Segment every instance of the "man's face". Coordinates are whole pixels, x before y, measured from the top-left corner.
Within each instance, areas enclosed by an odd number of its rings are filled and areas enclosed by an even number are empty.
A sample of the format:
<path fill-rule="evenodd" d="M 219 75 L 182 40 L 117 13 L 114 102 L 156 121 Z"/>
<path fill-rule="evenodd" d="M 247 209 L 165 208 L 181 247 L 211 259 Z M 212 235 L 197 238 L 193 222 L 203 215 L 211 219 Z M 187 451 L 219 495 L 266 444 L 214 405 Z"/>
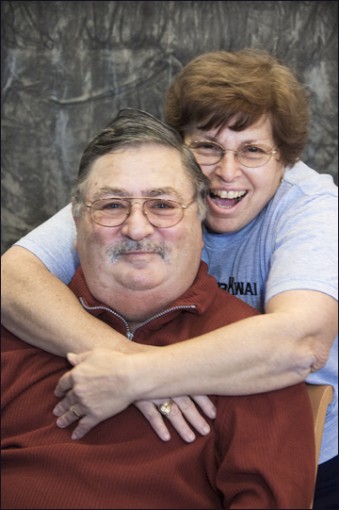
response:
<path fill-rule="evenodd" d="M 264 165 L 254 168 L 249 168 L 241 164 L 233 152 L 229 151 L 224 156 L 216 165 L 201 165 L 202 172 L 210 179 L 210 193 L 207 200 L 208 208 L 206 223 L 211 230 L 220 233 L 231 233 L 240 230 L 253 220 L 267 204 L 274 195 L 280 183 L 284 170 L 283 164 L 279 160 L 279 150 Z M 238 150 L 245 147 L 252 146 L 254 151 L 256 147 L 264 147 L 270 149 L 276 148 L 273 138 L 271 121 L 268 116 L 262 116 L 257 122 L 245 130 L 236 132 L 227 127 L 205 131 L 197 129 L 189 133 L 185 138 L 186 143 L 197 141 L 215 142 L 227 149 Z M 199 157 L 195 156 L 199 164 Z"/>
<path fill-rule="evenodd" d="M 80 216 L 75 218 L 77 229 L 77 246 L 83 271 L 91 293 L 106 304 L 122 289 L 129 289 L 135 291 L 163 291 L 170 301 L 181 295 L 193 282 L 199 265 L 203 243 L 201 229 L 201 222 L 198 216 L 196 201 L 185 210 L 182 220 L 174 226 L 163 228 L 154 227 L 143 213 L 142 204 L 144 200 L 136 200 L 127 219 L 120 226 L 108 227 L 99 225 L 92 220 L 89 209 L 83 208 Z M 86 190 L 85 203 L 90 204 L 95 200 L 109 198 L 151 197 L 177 201 L 185 206 L 192 201 L 194 194 L 193 186 L 186 175 L 178 152 L 174 149 L 156 145 L 147 144 L 139 147 L 121 149 L 117 152 L 107 154 L 97 159 L 91 169 Z"/>

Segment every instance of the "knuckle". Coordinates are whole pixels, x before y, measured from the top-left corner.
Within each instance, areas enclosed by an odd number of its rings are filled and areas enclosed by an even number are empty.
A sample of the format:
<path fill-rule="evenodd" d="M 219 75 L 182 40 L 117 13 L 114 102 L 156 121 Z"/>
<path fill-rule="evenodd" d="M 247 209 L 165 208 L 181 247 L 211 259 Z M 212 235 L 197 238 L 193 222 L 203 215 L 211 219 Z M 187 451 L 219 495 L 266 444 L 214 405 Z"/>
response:
<path fill-rule="evenodd" d="M 176 399 L 176 403 L 180 408 L 183 411 L 185 411 L 193 407 L 193 404 L 190 398 L 188 397 L 181 397 L 178 399 Z"/>
<path fill-rule="evenodd" d="M 160 414 L 157 408 L 153 406 L 148 406 L 144 408 L 143 413 L 145 416 L 146 417 L 150 419 L 154 419 L 158 418 Z"/>
<path fill-rule="evenodd" d="M 168 418 L 172 419 L 173 418 L 177 418 L 177 417 L 182 415 L 180 408 L 176 405 L 178 404 L 173 404 L 171 410 L 171 411 L 168 416 Z"/>
<path fill-rule="evenodd" d="M 140 402 L 136 403 L 136 406 L 142 413 L 147 419 L 154 419 L 158 417 L 159 416 L 159 412 L 158 410 L 153 403 L 149 402 Z"/>

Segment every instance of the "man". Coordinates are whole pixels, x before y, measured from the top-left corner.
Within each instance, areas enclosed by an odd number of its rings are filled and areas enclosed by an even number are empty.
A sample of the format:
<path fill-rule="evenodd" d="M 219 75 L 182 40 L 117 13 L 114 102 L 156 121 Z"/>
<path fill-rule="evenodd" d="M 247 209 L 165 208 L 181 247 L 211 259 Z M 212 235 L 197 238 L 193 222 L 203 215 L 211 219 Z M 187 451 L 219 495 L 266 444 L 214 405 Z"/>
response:
<path fill-rule="evenodd" d="M 177 434 L 167 443 L 162 442 L 134 406 L 123 405 L 118 409 L 101 409 L 100 424 L 79 441 L 72 441 L 68 430 L 56 426 L 52 410 L 58 401 L 53 393 L 60 376 L 70 368 L 66 360 L 25 343 L 3 329 L 3 416 L 3 445 L 2 504 L 4 508 L 308 508 L 313 495 L 315 464 L 312 415 L 304 383 L 273 392 L 241 397 L 211 397 L 217 409 L 216 421 L 209 420 L 212 432 L 187 445 Z M 77 232 L 76 244 L 81 264 L 70 286 L 83 308 L 146 349 L 148 345 L 168 345 L 257 314 L 249 305 L 220 290 L 200 259 L 203 245 L 201 224 L 205 211 L 205 198 L 208 182 L 178 134 L 146 113 L 127 110 L 94 138 L 83 154 L 72 206 Z M 111 372 L 111 360 L 119 355 L 108 349 L 95 349 L 85 357 L 94 375 L 97 362 L 106 375 Z M 118 371 L 111 374 L 111 385 L 118 385 L 123 382 Z M 82 417 L 82 411 L 75 403 L 69 410 L 76 419 Z M 166 414 L 172 405 L 169 401 L 163 403 L 162 412 Z"/>

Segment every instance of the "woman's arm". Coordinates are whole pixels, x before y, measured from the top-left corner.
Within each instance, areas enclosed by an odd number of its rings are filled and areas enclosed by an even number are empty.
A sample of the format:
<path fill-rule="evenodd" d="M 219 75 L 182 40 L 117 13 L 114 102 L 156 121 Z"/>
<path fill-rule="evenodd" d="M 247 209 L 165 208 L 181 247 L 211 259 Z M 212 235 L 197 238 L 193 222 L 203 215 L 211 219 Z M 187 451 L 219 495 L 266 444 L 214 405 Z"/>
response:
<path fill-rule="evenodd" d="M 295 384 L 304 380 L 311 371 L 321 368 L 325 363 L 337 331 L 337 305 L 334 299 L 322 293 L 313 291 L 289 291 L 278 295 L 268 303 L 266 314 L 245 319 L 196 338 L 132 356 L 98 351 L 68 356 L 75 367 L 61 378 L 56 389 L 56 395 L 64 398 L 55 408 L 59 426 L 65 427 L 77 420 L 69 408 L 75 404 L 83 416 L 73 432 L 73 438 L 80 438 L 101 421 L 119 412 L 134 401 L 187 394 L 200 394 L 242 395 L 274 390 Z M 106 395 L 102 388 L 110 388 Z"/>
<path fill-rule="evenodd" d="M 146 374 L 144 382 L 138 386 L 139 391 L 146 385 L 141 397 L 161 397 L 169 394 L 178 395 L 183 391 L 193 394 L 209 393 L 228 394 L 246 394 L 278 388 L 299 382 L 304 379 L 311 370 L 317 370 L 325 364 L 329 350 L 337 331 L 337 302 L 325 294 L 313 291 L 290 291 L 279 294 L 268 302 L 265 315 L 244 320 L 187 342 L 165 347 L 170 353 L 165 357 L 163 347 L 160 353 L 155 349 L 140 357 L 141 369 L 143 361 L 149 368 L 148 356 L 154 357 L 153 370 Z M 24 340 L 57 355 L 64 355 L 70 351 L 77 353 L 101 347 L 127 352 L 140 348 L 85 311 L 69 289 L 48 271 L 42 263 L 30 251 L 14 246 L 2 256 L 2 322 L 10 330 Z M 162 377 L 166 389 L 160 393 Z M 173 378 L 173 368 L 178 377 Z M 138 380 L 138 370 L 134 377 Z"/>
<path fill-rule="evenodd" d="M 60 356 L 65 356 L 68 351 L 79 353 L 101 347 L 120 352 L 133 353 L 157 348 L 142 345 L 131 341 L 85 311 L 69 288 L 49 272 L 39 259 L 29 251 L 18 246 L 13 246 L 2 257 L 2 323 L 10 331 L 25 341 L 47 351 Z M 191 442 L 196 438 L 190 424 L 199 433 L 203 435 L 209 432 L 209 426 L 189 397 L 182 396 L 176 400 L 171 417 L 172 424 L 184 441 Z M 169 432 L 162 417 L 152 402 L 143 401 L 135 403 L 162 440 L 170 439 Z M 208 397 L 200 396 L 193 399 L 207 417 L 215 418 L 215 407 Z"/>
<path fill-rule="evenodd" d="M 83 309 L 78 300 L 68 287 L 51 273 L 47 269 L 37 257 L 27 250 L 18 246 L 12 246 L 2 257 L 2 298 L 1 302 L 2 324 L 9 330 L 23 340 L 47 351 L 60 356 L 65 356 L 70 349 L 74 352 L 78 353 L 98 347 L 104 347 L 125 352 L 135 351 L 145 347 L 129 341 L 122 335 L 116 332 L 106 324 L 90 315 Z"/>
<path fill-rule="evenodd" d="M 245 319 L 196 338 L 166 347 L 160 352 L 156 351 L 127 358 L 130 364 L 129 383 L 134 388 L 137 398 L 161 397 L 167 394 L 175 395 L 182 391 L 189 394 L 203 393 L 208 394 L 233 395 L 250 394 L 282 388 L 303 381 L 310 372 L 322 368 L 326 362 L 331 347 L 337 333 L 338 325 L 337 301 L 329 296 L 316 291 L 289 291 L 278 295 L 268 303 L 266 314 Z M 153 367 L 146 376 L 146 364 Z"/>
<path fill-rule="evenodd" d="M 290 291 L 279 294 L 268 302 L 266 314 L 241 321 L 198 338 L 159 349 L 148 347 L 147 352 L 116 358 L 111 352 L 113 374 L 125 384 L 116 384 L 114 393 L 111 385 L 111 406 L 119 408 L 119 399 L 130 402 L 177 395 L 225 394 L 247 394 L 281 388 L 304 380 L 311 370 L 317 370 L 324 365 L 337 330 L 337 304 L 334 299 L 322 293 L 313 291 Z M 99 347 L 105 347 L 127 353 L 142 347 L 129 341 L 83 310 L 71 291 L 48 271 L 42 263 L 30 252 L 20 247 L 13 247 L 2 256 L 3 312 L 3 324 L 21 338 L 39 347 L 59 355 L 65 355 L 66 351 L 80 352 Z M 69 392 L 68 398 L 60 404 L 59 413 L 66 413 L 70 405 L 80 399 L 73 392 L 73 377 L 80 377 L 77 367 L 65 375 L 58 390 L 60 396 Z M 91 417 L 91 407 L 86 402 L 87 395 L 85 390 L 82 404 L 88 414 L 88 431 L 97 423 L 97 417 Z M 148 418 L 153 427 L 165 438 L 166 432 L 162 422 L 159 426 L 159 416 L 152 414 Z M 62 423 L 70 422 L 70 412 Z"/>

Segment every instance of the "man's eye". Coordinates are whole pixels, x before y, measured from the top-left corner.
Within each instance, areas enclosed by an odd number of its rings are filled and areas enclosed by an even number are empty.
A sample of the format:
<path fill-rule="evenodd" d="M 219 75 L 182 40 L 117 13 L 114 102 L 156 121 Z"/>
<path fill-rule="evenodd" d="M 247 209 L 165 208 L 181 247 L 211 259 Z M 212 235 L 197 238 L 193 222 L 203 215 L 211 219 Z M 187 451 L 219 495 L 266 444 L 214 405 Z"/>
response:
<path fill-rule="evenodd" d="M 161 200 L 157 200 L 149 203 L 149 207 L 154 210 L 171 210 L 176 208 L 176 204 L 174 202 L 170 201 Z"/>
<path fill-rule="evenodd" d="M 99 205 L 100 210 L 123 210 L 128 209 L 128 205 L 126 203 L 118 201 L 108 201 L 103 203 Z"/>

